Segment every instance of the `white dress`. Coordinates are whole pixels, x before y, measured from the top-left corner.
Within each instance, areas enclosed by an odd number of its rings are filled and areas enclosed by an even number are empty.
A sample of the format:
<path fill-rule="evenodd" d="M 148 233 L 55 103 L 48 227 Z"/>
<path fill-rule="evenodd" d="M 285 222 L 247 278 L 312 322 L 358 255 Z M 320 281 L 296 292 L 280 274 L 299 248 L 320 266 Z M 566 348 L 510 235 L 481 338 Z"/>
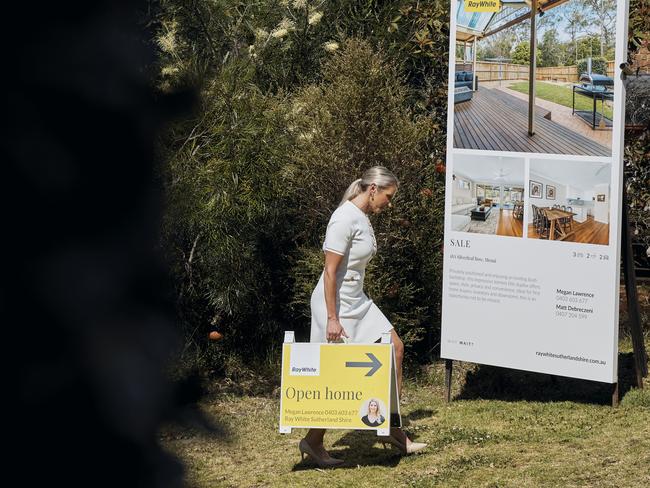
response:
<path fill-rule="evenodd" d="M 351 201 L 347 201 L 333 213 L 328 224 L 323 250 L 336 253 L 343 256 L 336 275 L 337 298 L 336 305 L 339 319 L 351 342 L 364 343 L 372 343 L 380 339 L 382 334 L 393 329 L 389 321 L 374 303 L 363 291 L 363 285 L 366 266 L 376 252 L 376 242 L 372 227 L 366 214 Z M 311 342 L 326 342 L 327 316 L 324 288 L 324 278 L 322 273 L 311 297 Z"/>

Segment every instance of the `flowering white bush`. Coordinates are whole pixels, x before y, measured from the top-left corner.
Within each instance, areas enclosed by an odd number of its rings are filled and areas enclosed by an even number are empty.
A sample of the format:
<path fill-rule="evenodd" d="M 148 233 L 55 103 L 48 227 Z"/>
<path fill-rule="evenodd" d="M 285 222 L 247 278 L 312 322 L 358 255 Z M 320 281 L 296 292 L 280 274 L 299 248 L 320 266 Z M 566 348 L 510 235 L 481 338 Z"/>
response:
<path fill-rule="evenodd" d="M 323 17 L 323 13 L 318 11 L 311 14 L 308 19 L 308 24 L 311 25 L 317 25 Z"/>
<path fill-rule="evenodd" d="M 325 43 L 323 46 L 325 50 L 329 52 L 333 52 L 339 49 L 339 45 L 338 43 L 334 41 L 332 41 Z"/>

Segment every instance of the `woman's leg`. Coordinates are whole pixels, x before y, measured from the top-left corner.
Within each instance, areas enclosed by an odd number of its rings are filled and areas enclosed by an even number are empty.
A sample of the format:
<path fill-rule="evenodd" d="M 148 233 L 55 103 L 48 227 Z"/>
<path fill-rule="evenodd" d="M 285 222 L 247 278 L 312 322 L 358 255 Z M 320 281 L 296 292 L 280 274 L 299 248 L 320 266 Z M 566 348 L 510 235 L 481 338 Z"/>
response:
<path fill-rule="evenodd" d="M 309 444 L 316 454 L 326 460 L 332 459 L 328 452 L 324 449 L 323 441 L 326 429 L 309 429 L 304 439 Z"/>
<path fill-rule="evenodd" d="M 404 345 L 402 341 L 394 329 L 391 330 L 392 342 L 394 346 L 395 356 L 395 365 L 397 378 L 398 388 L 398 395 L 401 396 L 402 388 L 402 366 L 404 355 Z"/>
<path fill-rule="evenodd" d="M 323 446 L 323 441 L 326 429 L 309 429 L 305 437 L 308 443 L 315 449 L 319 446 Z"/>
<path fill-rule="evenodd" d="M 402 389 L 402 366 L 404 355 L 404 344 L 394 329 L 392 329 L 391 332 L 392 338 L 392 342 L 394 346 L 395 356 L 395 367 L 396 371 L 399 397 L 401 397 Z M 401 428 L 393 428 L 391 431 L 391 435 L 403 444 L 407 446 L 411 444 L 411 441 Z"/>

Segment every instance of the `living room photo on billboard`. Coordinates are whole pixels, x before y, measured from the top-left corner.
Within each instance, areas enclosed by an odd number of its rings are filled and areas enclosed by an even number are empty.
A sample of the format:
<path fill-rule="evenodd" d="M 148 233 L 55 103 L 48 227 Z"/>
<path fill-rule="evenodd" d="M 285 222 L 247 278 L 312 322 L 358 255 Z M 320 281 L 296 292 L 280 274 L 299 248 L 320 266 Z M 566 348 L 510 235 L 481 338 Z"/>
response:
<path fill-rule="evenodd" d="M 451 208 L 449 219 L 453 231 L 475 233 L 509 237 L 523 237 L 525 158 L 500 156 L 485 154 L 455 154 L 453 157 Z"/>
<path fill-rule="evenodd" d="M 606 162 L 536 159 L 532 158 L 529 167 L 528 219 L 527 238 L 605 245 L 609 244 L 610 222 L 611 164 Z"/>
<path fill-rule="evenodd" d="M 605 157 L 612 155 L 612 143 L 616 30 L 616 2 L 611 0 L 600 1 L 597 9 L 581 0 L 536 0 L 537 14 L 531 23 L 532 0 L 510 0 L 500 3 L 496 12 L 476 12 L 462 0 L 458 0 L 451 46 L 455 61 L 450 67 L 453 98 L 453 144 L 455 148 L 530 153 L 560 154 Z"/>

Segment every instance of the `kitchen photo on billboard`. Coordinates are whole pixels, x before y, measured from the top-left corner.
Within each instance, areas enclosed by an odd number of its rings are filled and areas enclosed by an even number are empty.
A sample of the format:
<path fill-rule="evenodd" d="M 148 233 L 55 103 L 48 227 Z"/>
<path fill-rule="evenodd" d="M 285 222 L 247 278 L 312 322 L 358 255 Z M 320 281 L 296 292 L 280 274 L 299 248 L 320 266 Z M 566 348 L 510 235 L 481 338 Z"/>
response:
<path fill-rule="evenodd" d="M 616 31 L 616 2 L 603 2 L 599 12 L 585 7 L 579 0 L 538 0 L 535 22 L 531 22 L 531 2 L 526 0 L 512 0 L 501 2 L 497 12 L 466 12 L 465 0 L 459 0 L 456 14 L 455 45 L 453 71 L 453 148 L 466 149 L 608 157 L 612 155 L 612 142 Z M 595 27 L 593 34 L 577 30 L 577 19 Z M 531 55 L 531 39 L 536 42 L 537 50 Z"/>
<path fill-rule="evenodd" d="M 605 245 L 609 244 L 610 226 L 611 164 L 606 162 L 532 159 L 529 164 L 529 185 L 527 238 Z"/>

